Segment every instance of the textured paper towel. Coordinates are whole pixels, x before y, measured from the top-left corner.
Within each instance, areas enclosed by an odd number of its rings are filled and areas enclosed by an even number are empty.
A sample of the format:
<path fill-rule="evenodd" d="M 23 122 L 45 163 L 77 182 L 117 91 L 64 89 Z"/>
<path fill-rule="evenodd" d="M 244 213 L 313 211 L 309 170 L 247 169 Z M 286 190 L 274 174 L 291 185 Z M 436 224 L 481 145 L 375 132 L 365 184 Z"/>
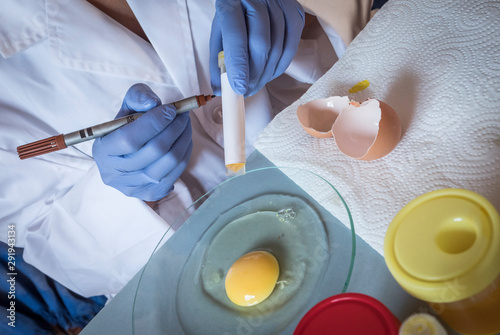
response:
<path fill-rule="evenodd" d="M 314 171 L 329 180 L 344 197 L 352 213 L 356 232 L 382 255 L 385 232 L 394 215 L 407 203 L 421 194 L 443 188 L 462 188 L 474 191 L 486 197 L 500 211 L 500 2 L 481 0 L 390 0 L 374 17 L 348 48 L 344 56 L 303 96 L 277 116 L 262 133 L 255 147 L 277 166 L 294 166 Z M 349 88 L 365 78 L 372 84 L 365 90 L 348 96 L 359 102 L 369 97 L 385 101 L 394 108 L 402 120 L 403 136 L 395 150 L 383 158 L 369 162 L 355 160 L 341 154 L 333 139 L 318 139 L 309 135 L 301 128 L 295 112 L 299 105 L 311 100 L 336 95 L 348 95 Z M 322 191 L 314 190 L 314 182 L 305 176 L 292 178 L 347 225 L 349 221 L 337 204 L 322 198 Z"/>

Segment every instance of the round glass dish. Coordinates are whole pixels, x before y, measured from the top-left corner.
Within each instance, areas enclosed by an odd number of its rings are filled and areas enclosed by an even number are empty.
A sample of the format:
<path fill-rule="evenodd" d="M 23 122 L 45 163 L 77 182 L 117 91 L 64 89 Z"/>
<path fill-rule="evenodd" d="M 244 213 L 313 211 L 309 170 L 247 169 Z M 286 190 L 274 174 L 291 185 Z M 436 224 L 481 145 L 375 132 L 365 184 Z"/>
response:
<path fill-rule="evenodd" d="M 350 212 L 343 198 L 329 182 L 317 174 L 303 169 L 283 167 L 266 167 L 248 171 L 245 175 L 231 178 L 220 184 L 193 203 L 171 226 L 175 233 L 167 231 L 147 263 L 141 271 L 133 305 L 132 322 L 134 334 L 291 334 L 306 311 L 328 296 L 346 292 L 354 264 L 356 246 L 354 228 Z M 272 253 L 277 259 L 280 267 L 280 274 L 274 291 L 266 300 L 254 306 L 242 307 L 234 304 L 225 296 L 224 283 L 225 276 L 232 263 L 243 255 L 253 250 L 265 250 Z M 314 188 L 314 194 L 322 194 L 321 199 L 313 199 L 309 194 Z"/>

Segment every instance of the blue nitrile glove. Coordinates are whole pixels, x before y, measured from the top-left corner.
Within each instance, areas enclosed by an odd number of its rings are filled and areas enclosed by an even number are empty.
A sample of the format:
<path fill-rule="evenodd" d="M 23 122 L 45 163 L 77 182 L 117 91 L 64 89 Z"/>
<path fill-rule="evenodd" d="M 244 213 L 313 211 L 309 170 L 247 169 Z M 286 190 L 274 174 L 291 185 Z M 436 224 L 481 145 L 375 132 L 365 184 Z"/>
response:
<path fill-rule="evenodd" d="M 129 89 L 125 97 L 120 111 L 116 117 L 120 117 L 137 112 L 146 112 L 140 118 L 101 138 L 96 139 L 93 146 L 93 155 L 104 183 L 117 189 L 126 195 L 148 201 L 153 201 L 161 199 L 171 191 L 175 182 L 186 168 L 192 149 L 192 132 L 189 113 L 176 114 L 176 108 L 172 105 L 161 105 L 160 98 L 145 84 L 136 84 Z"/>
<path fill-rule="evenodd" d="M 304 25 L 305 15 L 302 7 L 296 0 L 216 0 L 216 13 L 212 25 L 210 44 L 210 69 L 212 86 L 215 94 L 220 96 L 220 70 L 218 66 L 218 53 L 224 49 L 226 70 L 230 84 L 235 92 L 242 95 L 249 96 L 255 93 L 270 81 L 283 73 L 291 62 L 297 50 Z"/>

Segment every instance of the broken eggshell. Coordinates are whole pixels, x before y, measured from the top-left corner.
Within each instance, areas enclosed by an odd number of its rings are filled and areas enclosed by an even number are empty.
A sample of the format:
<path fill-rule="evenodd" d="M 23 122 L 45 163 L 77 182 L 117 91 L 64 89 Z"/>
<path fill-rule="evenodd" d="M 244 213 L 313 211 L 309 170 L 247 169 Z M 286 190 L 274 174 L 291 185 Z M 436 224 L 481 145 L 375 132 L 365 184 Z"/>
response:
<path fill-rule="evenodd" d="M 297 110 L 297 114 L 299 121 L 306 132 L 317 138 L 325 138 L 332 137 L 332 127 L 340 113 L 342 109 L 346 108 L 349 104 L 349 98 L 346 96 L 340 97 L 339 95 L 325 99 L 321 99 L 313 100 L 305 104 L 299 106 Z"/>
<path fill-rule="evenodd" d="M 362 160 L 374 160 L 383 157 L 393 150 L 399 142 L 401 135 L 401 127 L 399 117 L 391 107 L 385 103 L 374 99 L 369 99 L 361 103 L 354 103 L 342 110 L 332 128 L 332 132 L 338 147 L 345 154 L 351 157 Z"/>
<path fill-rule="evenodd" d="M 350 157 L 360 160 L 375 160 L 388 154 L 397 146 L 401 136 L 401 124 L 398 116 L 392 108 L 384 102 L 374 99 L 369 99 L 360 104 L 354 101 L 349 101 L 347 97 L 332 97 L 327 99 L 320 99 L 309 102 L 299 107 L 297 113 L 299 120 L 306 131 L 315 137 L 322 138 L 333 136 L 340 151 Z M 334 111 L 328 105 L 328 101 L 338 102 Z M 330 130 L 325 130 L 328 125 Z M 347 98 L 347 104 L 344 103 Z"/>

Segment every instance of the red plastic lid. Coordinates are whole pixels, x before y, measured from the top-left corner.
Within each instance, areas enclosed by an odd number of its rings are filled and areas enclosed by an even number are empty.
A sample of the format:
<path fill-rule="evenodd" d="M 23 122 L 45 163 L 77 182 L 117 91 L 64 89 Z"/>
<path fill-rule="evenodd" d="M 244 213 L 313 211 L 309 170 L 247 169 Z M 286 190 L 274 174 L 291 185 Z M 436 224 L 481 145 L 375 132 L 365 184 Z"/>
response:
<path fill-rule="evenodd" d="M 340 334 L 361 335 L 385 335 L 398 334 L 400 323 L 387 307 L 377 300 L 367 295 L 356 293 L 346 293 L 330 297 L 322 301 L 313 307 L 302 319 L 295 330 L 294 335 Z"/>

